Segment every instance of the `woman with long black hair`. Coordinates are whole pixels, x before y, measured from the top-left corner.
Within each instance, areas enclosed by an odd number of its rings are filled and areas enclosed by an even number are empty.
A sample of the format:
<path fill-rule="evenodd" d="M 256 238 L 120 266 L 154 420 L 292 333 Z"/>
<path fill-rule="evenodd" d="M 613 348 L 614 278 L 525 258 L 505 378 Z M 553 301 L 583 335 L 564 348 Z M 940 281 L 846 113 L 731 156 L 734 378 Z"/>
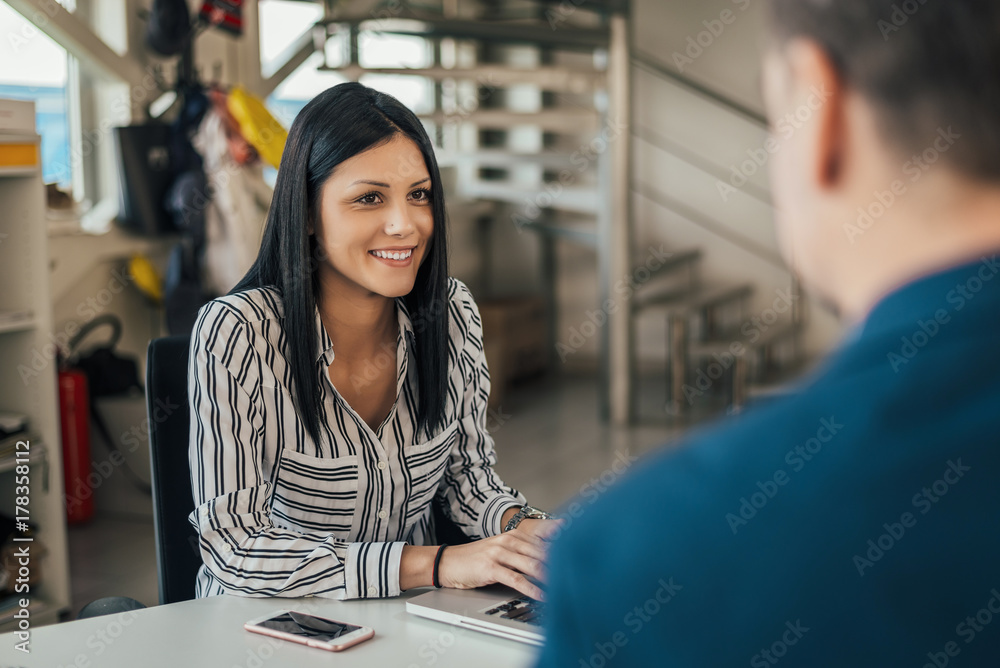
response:
<path fill-rule="evenodd" d="M 203 563 L 197 582 L 196 595 L 387 597 L 413 587 L 433 585 L 466 588 L 501 582 L 539 599 L 546 541 L 556 525 L 495 475 L 493 441 L 486 428 L 489 382 L 478 310 L 465 284 L 448 277 L 444 196 L 432 145 L 418 118 L 394 98 L 355 82 L 331 87 L 307 104 L 293 122 L 282 158 L 259 255 L 244 279 L 228 294 L 202 307 L 192 337 L 189 376 L 191 415 L 190 464 L 196 507 L 190 518 L 199 533 Z M 434 502 L 473 542 L 447 548 L 435 544 Z"/>

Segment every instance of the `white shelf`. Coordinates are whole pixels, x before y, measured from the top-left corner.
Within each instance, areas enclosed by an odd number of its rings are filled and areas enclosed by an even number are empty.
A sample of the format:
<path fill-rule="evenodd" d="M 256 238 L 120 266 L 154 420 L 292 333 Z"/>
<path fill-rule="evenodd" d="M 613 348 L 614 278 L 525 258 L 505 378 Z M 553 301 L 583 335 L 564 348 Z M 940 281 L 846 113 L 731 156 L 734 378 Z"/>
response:
<path fill-rule="evenodd" d="M 37 436 L 28 435 L 27 440 L 30 441 L 31 447 L 29 456 L 26 460 L 28 464 L 35 464 L 45 460 L 48 451 Z M 13 471 L 19 463 L 24 463 L 25 459 L 22 457 L 19 462 L 16 454 L 4 457 L 0 457 L 0 473 Z"/>
<path fill-rule="evenodd" d="M 0 311 L 0 333 L 17 332 L 36 328 L 36 320 L 32 312 L 25 312 L 24 317 L 7 317 L 10 313 Z"/>
<path fill-rule="evenodd" d="M 16 166 L 9 166 L 7 167 L 0 167 L 0 178 L 5 177 L 20 177 L 40 175 L 41 171 L 39 166 L 26 166 L 22 167 Z"/>
<path fill-rule="evenodd" d="M 53 342 L 48 333 L 53 332 L 45 190 L 40 167 L 0 167 L 0 228 L 6 236 L 0 246 L 0 283 L 4 288 L 4 311 L 0 311 L 0 342 L 0 366 L 6 370 L 5 382 L 0 385 L 0 410 L 23 414 L 28 418 L 27 440 L 31 443 L 28 460 L 32 464 L 30 490 L 30 519 L 38 528 L 39 541 L 46 549 L 46 556 L 35 567 L 41 568 L 41 579 L 29 592 L 32 627 L 57 621 L 60 614 L 71 607 L 66 513 L 63 498 L 63 469 L 55 362 L 44 353 Z M 12 504 L 18 480 L 9 472 L 17 466 L 15 455 L 0 458 L 0 497 Z M 32 133 L 0 132 L 0 144 L 40 144 L 39 135 Z M 0 611 L 0 632 L 13 630 L 16 624 L 14 608 Z M 38 354 L 44 356 L 45 368 L 36 366 Z M 4 511 L 12 514 L 13 504 Z M 9 318 L 16 310 L 20 317 Z M 31 373 L 20 373 L 27 366 Z"/>
<path fill-rule="evenodd" d="M 33 628 L 40 625 L 58 621 L 59 610 L 49 601 L 30 592 L 29 597 L 32 601 L 28 607 L 31 623 Z M 17 621 L 14 616 L 19 609 L 19 605 L 15 605 L 0 612 L 0 633 L 14 631 L 17 625 Z"/>

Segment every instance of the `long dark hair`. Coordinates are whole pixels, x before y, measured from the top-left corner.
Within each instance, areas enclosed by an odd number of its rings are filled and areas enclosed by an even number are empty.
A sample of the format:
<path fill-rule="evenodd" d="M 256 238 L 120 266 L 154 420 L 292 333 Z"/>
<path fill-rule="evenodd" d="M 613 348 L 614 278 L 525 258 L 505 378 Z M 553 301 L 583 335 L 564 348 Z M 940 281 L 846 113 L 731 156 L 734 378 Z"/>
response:
<path fill-rule="evenodd" d="M 402 134 L 414 141 L 422 154 L 431 179 L 433 235 L 411 291 L 403 299 L 411 318 L 421 320 L 415 328 L 415 353 L 418 382 L 417 428 L 430 433 L 443 424 L 447 381 L 448 324 L 447 294 L 447 262 L 446 219 L 442 184 L 431 141 L 418 118 L 395 98 L 358 83 L 343 83 L 320 93 L 301 110 L 291 127 L 281 159 L 259 254 L 251 268 L 230 294 L 256 288 L 273 287 L 280 293 L 283 305 L 288 360 L 292 376 L 295 406 L 313 441 L 319 442 L 320 391 L 315 355 L 318 343 L 315 322 L 317 279 L 316 241 L 307 231 L 309 220 L 317 220 L 322 186 L 341 162 Z"/>

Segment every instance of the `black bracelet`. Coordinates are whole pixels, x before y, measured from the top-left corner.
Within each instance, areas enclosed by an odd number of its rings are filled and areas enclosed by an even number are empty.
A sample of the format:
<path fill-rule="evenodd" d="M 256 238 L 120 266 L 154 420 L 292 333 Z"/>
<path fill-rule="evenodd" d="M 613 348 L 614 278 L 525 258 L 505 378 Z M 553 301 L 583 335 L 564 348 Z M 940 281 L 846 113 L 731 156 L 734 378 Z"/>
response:
<path fill-rule="evenodd" d="M 446 544 L 442 544 L 437 551 L 433 566 L 432 577 L 432 583 L 435 588 L 441 588 L 442 586 L 439 580 L 439 565 L 444 549 L 449 546 Z"/>

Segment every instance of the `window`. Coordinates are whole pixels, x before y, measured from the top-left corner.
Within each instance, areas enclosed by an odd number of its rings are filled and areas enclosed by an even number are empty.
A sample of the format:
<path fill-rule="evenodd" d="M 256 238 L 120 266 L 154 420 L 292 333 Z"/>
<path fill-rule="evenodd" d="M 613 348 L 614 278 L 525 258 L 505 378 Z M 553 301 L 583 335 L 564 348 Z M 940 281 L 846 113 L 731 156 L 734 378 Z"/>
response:
<path fill-rule="evenodd" d="M 34 101 L 36 105 L 36 127 L 41 136 L 43 180 L 47 183 L 57 183 L 63 188 L 72 184 L 71 151 L 67 97 L 69 57 L 66 51 L 4 2 L 0 2 L 0 34 L 8 37 L 0 41 L 0 97 Z"/>
<path fill-rule="evenodd" d="M 282 83 L 267 100 L 268 108 L 288 127 L 305 104 L 323 90 L 348 80 L 337 72 L 322 71 L 317 68 L 325 64 L 336 67 L 343 65 L 347 48 L 346 31 L 342 30 L 328 36 L 324 54 L 315 54 Z M 282 0 L 259 0 L 259 19 L 262 69 L 266 76 L 274 71 L 280 63 L 282 57 L 301 35 L 323 17 L 320 5 Z M 397 35 L 362 29 L 358 37 L 359 60 L 362 66 L 368 68 L 422 68 L 432 65 L 432 52 L 428 41 L 420 37 Z M 364 84 L 393 95 L 417 113 L 427 113 L 434 109 L 434 84 L 425 77 L 393 74 L 366 74 L 359 80 Z"/>

